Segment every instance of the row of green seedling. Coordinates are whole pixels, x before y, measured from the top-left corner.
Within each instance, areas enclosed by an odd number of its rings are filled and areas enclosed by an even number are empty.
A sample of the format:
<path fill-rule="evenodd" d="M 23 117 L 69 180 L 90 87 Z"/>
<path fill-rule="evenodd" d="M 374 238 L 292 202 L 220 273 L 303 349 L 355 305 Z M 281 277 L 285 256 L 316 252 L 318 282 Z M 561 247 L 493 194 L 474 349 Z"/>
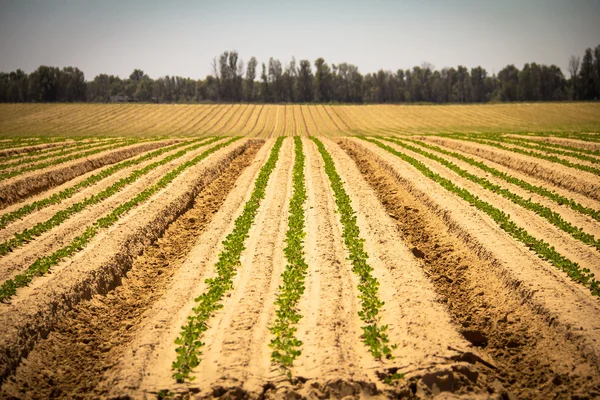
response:
<path fill-rule="evenodd" d="M 43 276 L 54 266 L 58 264 L 62 259 L 66 258 L 83 249 L 97 234 L 102 229 L 108 228 L 113 225 L 125 214 L 140 204 L 144 202 L 159 191 L 163 189 L 185 170 L 196 165 L 208 156 L 218 150 L 231 144 L 240 138 L 232 138 L 231 140 L 217 145 L 205 151 L 191 160 L 189 160 L 167 173 L 155 184 L 147 188 L 128 201 L 120 205 L 107 215 L 98 219 L 79 236 L 73 239 L 70 244 L 56 251 L 50 255 L 39 258 L 24 271 L 13 278 L 6 281 L 0 286 L 0 301 L 5 302 L 15 295 L 18 288 L 26 286 L 37 276 Z"/>
<path fill-rule="evenodd" d="M 512 142 L 525 143 L 529 145 L 536 145 L 548 151 L 548 149 L 554 149 L 563 150 L 567 152 L 582 154 L 586 154 L 592 156 L 600 157 L 600 150 L 594 150 L 565 144 L 561 144 L 550 142 L 532 139 L 519 138 L 511 137 L 503 137 Z M 598 160 L 596 157 L 594 160 Z"/>
<path fill-rule="evenodd" d="M 148 140 L 132 139 L 123 140 L 118 140 L 114 143 L 87 151 L 82 153 L 72 154 L 71 155 L 51 160 L 16 170 L 0 174 L 0 181 L 29 172 L 34 171 L 74 160 L 83 158 L 102 152 L 128 146 L 146 141 Z M 155 139 L 149 140 L 154 141 Z"/>
<path fill-rule="evenodd" d="M 600 222 L 600 210 L 596 210 L 582 205 L 574 200 L 561 195 L 553 191 L 547 189 L 541 186 L 534 185 L 493 168 L 482 162 L 478 161 L 459 153 L 451 151 L 420 141 L 402 138 L 405 140 L 420 146 L 452 157 L 465 162 L 507 182 L 515 185 L 530 192 L 538 194 L 551 200 L 560 206 L 567 205 L 575 211 L 588 216 Z"/>
<path fill-rule="evenodd" d="M 513 193 L 508 189 L 492 183 L 485 178 L 474 175 L 443 158 L 423 150 L 407 144 L 397 139 L 385 139 L 406 149 L 412 151 L 437 162 L 443 165 L 458 175 L 471 181 L 494 193 L 498 194 L 518 205 L 539 215 L 563 231 L 569 234 L 574 238 L 586 244 L 594 247 L 600 251 L 600 242 L 591 234 L 584 232 L 582 228 L 579 228 L 564 220 L 559 214 L 540 204 Z"/>
<path fill-rule="evenodd" d="M 279 137 L 274 144 L 267 162 L 262 167 L 256 180 L 250 199 L 246 202 L 241 215 L 235 220 L 233 230 L 222 243 L 223 247 L 215 267 L 217 273 L 215 277 L 206 280 L 207 290 L 195 299 L 197 306 L 192 309 L 193 313 L 188 318 L 187 324 L 183 326 L 179 336 L 175 342 L 178 346 L 176 350 L 176 360 L 172 363 L 173 375 L 177 382 L 195 379 L 191 376 L 192 370 L 200 364 L 201 349 L 204 344 L 201 340 L 202 335 L 208 328 L 207 322 L 214 312 L 223 307 L 221 301 L 226 292 L 233 288 L 233 279 L 240 264 L 240 257 L 245 247 L 245 243 L 252 224 L 258 212 L 261 202 L 264 198 L 269 178 L 275 168 L 284 137 Z"/>
<path fill-rule="evenodd" d="M 0 168 L 7 168 L 12 166 L 8 165 L 10 161 L 17 160 L 24 160 L 30 162 L 38 157 L 47 155 L 51 154 L 55 155 L 66 149 L 71 149 L 76 147 L 80 148 L 85 145 L 92 144 L 100 145 L 102 143 L 107 143 L 107 140 L 91 140 L 85 143 L 79 142 L 67 143 L 63 146 L 53 147 L 35 150 L 30 152 L 17 154 L 8 156 L 4 156 L 0 157 L 0 161 L 5 164 L 0 164 Z"/>
<path fill-rule="evenodd" d="M 90 176 L 77 184 L 43 199 L 27 204 L 16 210 L 0 216 L 0 229 L 2 229 L 11 223 L 33 212 L 58 203 L 71 197 L 81 190 L 91 186 L 110 176 L 119 171 L 129 167 L 134 166 L 170 151 L 199 141 L 205 140 L 206 138 L 178 143 L 174 145 L 162 148 L 135 158 L 118 163 Z"/>
<path fill-rule="evenodd" d="M 566 166 L 572 168 L 591 173 L 596 175 L 600 175 L 600 169 L 581 164 L 575 163 L 558 157 L 537 152 L 518 148 L 509 147 L 500 143 L 477 138 L 470 136 L 457 135 L 447 136 L 447 137 L 455 139 L 487 145 L 503 150 L 520 154 L 548 161 Z"/>
<path fill-rule="evenodd" d="M 373 268 L 367 263 L 368 255 L 363 247 L 364 240 L 360 236 L 356 214 L 351 204 L 351 200 L 344 187 L 343 181 L 337 171 L 333 160 L 323 144 L 315 137 L 310 137 L 316 145 L 325 165 L 325 171 L 328 177 L 333 191 L 343 230 L 342 236 L 347 249 L 352 266 L 352 271 L 359 277 L 358 289 L 360 293 L 361 309 L 358 313 L 359 317 L 366 325 L 362 327 L 363 331 L 362 339 L 369 349 L 370 353 L 377 359 L 392 357 L 391 351 L 395 346 L 389 346 L 389 338 L 387 334 L 388 326 L 380 324 L 380 311 L 384 304 L 378 297 L 379 282 L 372 274 Z"/>
<path fill-rule="evenodd" d="M 57 227 L 73 215 L 78 213 L 91 206 L 97 204 L 119 192 L 123 188 L 133 183 L 143 176 L 156 169 L 166 164 L 183 156 L 189 152 L 221 139 L 216 138 L 203 143 L 197 143 L 137 170 L 98 193 L 85 198 L 81 201 L 73 204 L 65 209 L 58 211 L 50 218 L 45 221 L 37 223 L 32 227 L 16 233 L 12 238 L 4 242 L 0 243 L 0 256 L 4 256 L 14 249 L 34 240 L 34 239 L 55 227 Z"/>
<path fill-rule="evenodd" d="M 538 136 L 555 137 L 571 139 L 593 142 L 600 142 L 600 135 L 594 133 L 590 131 L 591 132 L 510 132 L 513 134 L 525 137 L 530 136 Z"/>
<path fill-rule="evenodd" d="M 65 142 L 68 140 L 82 140 L 85 138 L 81 137 L 76 139 L 72 138 L 58 137 L 47 137 L 43 138 L 15 138 L 8 142 L 0 144 L 0 149 L 4 150 L 7 149 L 16 149 L 26 147 L 34 146 L 44 144 L 60 142 Z"/>
<path fill-rule="evenodd" d="M 295 150 L 295 160 L 293 170 L 293 193 L 289 203 L 288 229 L 286 233 L 286 245 L 284 252 L 287 264 L 282 274 L 283 283 L 280 287 L 275 303 L 276 307 L 276 319 L 269 329 L 274 336 L 269 345 L 274 349 L 271 355 L 272 361 L 279 366 L 288 379 L 292 379 L 291 367 L 294 361 L 301 353 L 302 342 L 296 338 L 296 325 L 302 317 L 298 309 L 298 303 L 305 290 L 305 278 L 308 267 L 304 257 L 305 219 L 304 205 L 307 198 L 306 192 L 304 168 L 305 164 L 305 157 L 302 147 L 302 142 L 299 136 L 294 136 Z"/>
<path fill-rule="evenodd" d="M 45 152 L 41 155 L 30 157 L 25 156 L 21 154 L 19 159 L 15 161 L 2 164 L 0 166 L 1 173 L 7 172 L 6 169 L 11 169 L 19 167 L 28 166 L 35 163 L 52 158 L 65 156 L 74 153 L 104 146 L 121 142 L 124 140 L 120 139 L 117 139 L 109 142 L 97 142 L 89 144 L 82 144 L 80 143 L 57 148 L 52 148 L 51 151 Z"/>
<path fill-rule="evenodd" d="M 581 154 L 580 149 L 573 150 L 569 150 L 546 145 L 546 143 L 537 141 L 529 141 L 525 139 L 521 139 L 509 137 L 505 137 L 500 135 L 488 135 L 478 138 L 488 141 L 503 143 L 517 146 L 529 149 L 542 151 L 546 153 L 556 154 L 562 156 L 577 158 L 595 164 L 600 164 L 600 159 L 585 154 Z"/>
<path fill-rule="evenodd" d="M 383 149 L 407 162 L 428 178 L 439 184 L 447 190 L 457 195 L 466 201 L 491 217 L 499 226 L 511 236 L 524 244 L 536 253 L 541 258 L 549 262 L 557 268 L 565 272 L 573 280 L 588 288 L 593 296 L 600 296 L 600 282 L 596 280 L 588 268 L 582 268 L 576 263 L 568 259 L 556 251 L 554 247 L 543 241 L 532 236 L 524 229 L 515 224 L 508 215 L 499 209 L 473 195 L 467 190 L 456 185 L 451 181 L 430 170 L 425 164 L 383 143 L 371 138 L 361 137 L 361 139 L 371 142 Z"/>

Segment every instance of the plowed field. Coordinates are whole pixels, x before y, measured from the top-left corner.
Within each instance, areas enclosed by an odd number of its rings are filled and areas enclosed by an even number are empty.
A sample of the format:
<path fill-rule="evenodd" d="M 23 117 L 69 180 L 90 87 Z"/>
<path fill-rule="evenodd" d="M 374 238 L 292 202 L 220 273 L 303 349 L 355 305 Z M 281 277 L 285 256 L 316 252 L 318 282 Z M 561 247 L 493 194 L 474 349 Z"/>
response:
<path fill-rule="evenodd" d="M 87 106 L 11 105 L 10 118 L 0 120 L 0 355 L 0 398 L 383 398 L 591 399 L 600 397 L 600 267 L 600 135 L 571 125 L 563 112 L 576 104 L 555 105 L 557 112 L 538 128 L 562 118 L 561 129 L 543 133 L 519 132 L 529 117 L 520 104 L 503 120 L 494 108 L 478 107 L 445 123 L 444 112 L 433 110 L 429 122 L 416 106 L 411 120 L 399 118 L 395 107 L 228 105 L 196 106 L 195 114 L 185 117 L 192 106 L 176 106 L 151 121 L 88 106 L 89 119 L 81 114 L 68 123 L 67 111 Z M 595 125 L 594 104 L 582 108 L 578 123 Z M 38 136 L 16 136 L 38 123 L 48 128 Z M 139 127 L 138 135 L 124 136 L 129 123 Z M 464 130 L 443 133 L 461 119 Z M 475 121 L 488 132 L 465 131 Z M 105 133 L 115 123 L 114 137 L 92 136 Z M 517 125 L 501 131 L 507 121 Z"/>

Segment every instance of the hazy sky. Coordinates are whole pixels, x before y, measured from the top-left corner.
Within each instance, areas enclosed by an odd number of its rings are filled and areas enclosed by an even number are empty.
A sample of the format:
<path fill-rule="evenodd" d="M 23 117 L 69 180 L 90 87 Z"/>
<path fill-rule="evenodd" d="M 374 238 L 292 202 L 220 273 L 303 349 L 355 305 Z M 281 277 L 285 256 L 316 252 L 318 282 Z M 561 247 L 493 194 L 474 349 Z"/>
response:
<path fill-rule="evenodd" d="M 236 49 L 246 62 L 253 54 L 261 62 L 272 56 L 286 63 L 294 56 L 297 60 L 324 57 L 328 63 L 348 62 L 357 65 L 362 73 L 374 72 L 380 68 L 392 70 L 405 69 L 428 62 L 439 68 L 461 64 L 470 67 L 481 65 L 491 73 L 511 63 L 521 68 L 526 61 L 558 65 L 566 75 L 567 60 L 571 54 L 582 55 L 585 49 L 600 44 L 600 0 L 404 1 L 343 1 L 321 0 L 238 1 L 44 0 L 0 0 L 0 71 L 11 71 L 20 68 L 29 73 L 42 64 L 57 66 L 76 66 L 83 70 L 88 81 L 101 72 L 127 77 L 134 68 L 140 68 L 153 78 L 169 74 L 198 78 L 210 73 L 211 59 L 225 50 Z"/>

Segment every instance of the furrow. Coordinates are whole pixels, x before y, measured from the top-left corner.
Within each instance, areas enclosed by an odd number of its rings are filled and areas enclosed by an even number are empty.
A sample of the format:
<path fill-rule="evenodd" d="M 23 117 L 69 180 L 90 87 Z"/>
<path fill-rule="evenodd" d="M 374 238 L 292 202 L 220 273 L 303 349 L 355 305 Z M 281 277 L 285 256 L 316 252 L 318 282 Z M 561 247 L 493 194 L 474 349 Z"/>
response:
<path fill-rule="evenodd" d="M 252 142 L 238 157 L 233 159 L 218 177 L 201 190 L 157 240 L 143 248 L 143 253 L 135 258 L 130 270 L 117 286 L 106 295 L 96 294 L 90 299 L 77 304 L 67 315 L 60 319 L 48 337 L 37 343 L 34 349 L 2 387 L 2 392 L 17 397 L 23 396 L 25 390 L 29 397 L 45 398 L 58 395 L 72 397 L 96 398 L 108 395 L 102 388 L 102 380 L 125 356 L 127 347 L 139 337 L 139 328 L 147 319 L 147 314 L 172 284 L 185 258 L 196 244 L 198 239 L 205 233 L 230 192 L 235 186 L 238 178 L 251 163 L 262 143 Z M 30 381 L 36 381 L 35 387 L 27 388 Z"/>
<path fill-rule="evenodd" d="M 461 359 L 472 364 L 482 373 L 478 376 L 490 393 L 521 398 L 556 396 L 560 397 L 599 391 L 597 321 L 584 317 L 598 314 L 600 307 L 588 294 L 570 288 L 568 282 L 543 266 L 543 262 L 518 246 L 515 241 L 498 229 L 491 220 L 472 210 L 459 199 L 428 181 L 424 181 L 414 169 L 372 144 L 363 142 L 343 141 L 341 146 L 352 157 L 390 215 L 395 220 L 404 240 L 421 260 L 424 270 L 464 336 L 479 349 Z"/>

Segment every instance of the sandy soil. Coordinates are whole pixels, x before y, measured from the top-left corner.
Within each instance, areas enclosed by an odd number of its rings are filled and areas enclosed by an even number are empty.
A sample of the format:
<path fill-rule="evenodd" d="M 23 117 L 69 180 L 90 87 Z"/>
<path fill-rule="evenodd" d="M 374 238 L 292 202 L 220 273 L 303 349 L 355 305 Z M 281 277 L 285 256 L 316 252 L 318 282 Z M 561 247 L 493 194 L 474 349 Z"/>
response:
<path fill-rule="evenodd" d="M 60 203 L 48 206 L 42 209 L 29 214 L 9 224 L 0 231 L 0 241 L 4 241 L 10 238 L 15 233 L 31 227 L 36 223 L 51 218 L 54 214 L 98 193 L 122 179 L 128 176 L 133 172 L 181 150 L 188 146 L 176 148 L 161 155 L 145 161 L 139 164 L 125 168 L 113 174 L 90 186 L 82 189 L 75 193 L 69 198 L 61 201 Z M 27 198 L 28 203 L 49 197 L 53 194 L 72 186 L 73 180 L 50 191 L 46 191 L 39 195 L 32 198 Z M 22 208 L 25 202 L 10 205 L 1 212 L 6 213 L 15 211 Z M 84 175 L 84 179 L 100 171 L 96 170 Z M 78 176 L 77 181 L 80 181 Z M 104 168 L 111 168 L 109 166 Z"/>
<path fill-rule="evenodd" d="M 532 176 L 520 171 L 499 163 L 462 150 L 450 148 L 446 148 L 442 145 L 438 143 L 433 144 L 443 149 L 455 152 L 473 159 L 478 162 L 482 162 L 489 166 L 494 168 L 513 177 L 524 181 L 530 184 L 542 187 L 555 192 L 567 198 L 570 198 L 586 207 L 594 209 L 600 209 L 600 201 L 592 199 L 582 194 L 561 187 L 539 177 Z M 453 162 L 458 160 L 452 158 Z M 425 151 L 432 151 L 424 148 Z M 386 144 L 391 143 L 386 141 Z M 488 179 L 492 177 L 491 174 Z M 441 153 L 435 153 L 439 155 Z"/>
<path fill-rule="evenodd" d="M 134 156 L 146 151 L 159 148 L 174 143 L 172 140 L 164 141 L 145 143 L 112 150 L 98 154 L 82 160 L 76 160 L 17 176 L 0 183 L 0 210 L 11 204 L 61 184 L 83 174 L 106 165 L 115 163 Z"/>
<path fill-rule="evenodd" d="M 241 173 L 252 161 L 261 144 L 257 142 L 249 147 L 240 157 L 236 158 L 222 174 L 197 195 L 191 207 L 170 225 L 160 239 L 145 248 L 143 254 L 136 258 L 130 270 L 117 287 L 106 295 L 98 294 L 79 304 L 58 322 L 53 332 L 45 339 L 36 344 L 35 348 L 2 388 L 3 392 L 18 396 L 26 395 L 38 397 L 52 397 L 68 395 L 90 397 L 105 396 L 97 388 L 104 372 L 119 362 L 126 347 L 135 337 L 138 324 L 143 322 L 144 314 L 161 296 L 197 239 L 205 230 L 223 203 Z M 27 384 L 36 381 L 35 385 Z"/>
<path fill-rule="evenodd" d="M 0 157 L 3 157 L 12 155 L 32 152 L 38 150 L 40 150 L 57 147 L 61 147 L 65 145 L 74 143 L 74 141 L 67 141 L 63 142 L 49 143 L 32 146 L 16 147 L 17 148 L 0 149 Z"/>
<path fill-rule="evenodd" d="M 45 158 L 41 160 L 25 162 L 21 164 L 7 167 L 2 169 L 2 173 L 6 173 L 15 171 L 19 171 L 23 169 L 34 167 L 38 165 L 50 162 L 55 162 L 55 161 L 65 157 L 76 156 L 80 155 L 89 151 L 98 150 L 105 150 L 119 143 L 105 144 L 101 142 L 92 145 L 94 147 L 89 147 L 85 149 L 81 149 L 73 148 L 63 154 L 57 154 L 54 156 L 49 158 Z"/>
<path fill-rule="evenodd" d="M 583 287 L 504 232 L 491 218 L 429 179 L 404 161 L 368 142 L 353 138 L 321 139 L 331 155 L 351 201 L 373 276 L 379 281 L 378 297 L 386 303 L 380 311 L 380 324 L 387 324 L 394 359 L 376 360 L 362 341 L 361 300 L 343 236 L 339 213 L 320 153 L 312 141 L 303 137 L 307 199 L 304 209 L 306 217 L 305 257 L 308 267 L 296 336 L 302 341 L 301 352 L 291 369 L 294 379 L 290 383 L 271 359 L 269 326 L 275 319 L 275 302 L 286 263 L 284 252 L 294 159 L 293 141 L 286 138 L 245 244 L 233 283 L 201 339 L 205 343 L 193 381 L 178 385 L 172 376 L 177 337 L 214 271 L 223 243 L 253 190 L 255 181 L 275 142 L 243 139 L 216 152 L 94 238 L 89 245 L 19 291 L 9 303 L 0 303 L 0 398 L 156 398 L 162 390 L 178 398 L 276 399 L 375 398 L 455 398 L 474 399 L 561 398 L 584 399 L 600 397 L 600 302 Z M 600 200 L 574 185 L 589 186 L 586 178 L 568 168 L 555 168 L 528 158 L 439 138 L 427 139 L 468 154 L 514 176 L 561 192 L 591 207 L 600 208 Z M 204 147 L 148 174 L 113 197 L 74 216 L 51 231 L 0 260 L 0 269 L 6 276 L 68 241 L 88 224 L 156 181 L 168 170 L 209 148 Z M 594 270 L 600 265 L 600 253 L 573 239 L 538 216 L 462 178 L 429 159 L 407 151 L 435 171 L 510 214 L 515 221 L 571 259 Z M 156 159 L 120 172 L 60 203 L 15 222 L 0 234 L 1 240 L 108 186 Z M 600 223 L 490 176 L 458 160 L 445 157 L 463 168 L 553 209 L 575 225 L 600 235 Z M 92 169 L 28 198 L 28 202 L 69 186 L 100 169 Z M 389 385 L 383 380 L 395 372 L 406 374 Z M 23 202 L 5 207 L 6 211 L 17 209 Z"/>
<path fill-rule="evenodd" d="M 428 149 L 422 148 L 423 150 L 449 161 L 472 174 L 485 179 L 497 185 L 507 188 L 513 193 L 549 208 L 554 212 L 560 214 L 563 219 L 578 227 L 600 239 L 600 223 L 589 216 L 580 213 L 567 206 L 559 205 L 548 198 L 526 190 L 518 186 L 489 174 L 482 170 L 456 158 Z M 511 175 L 517 178 L 515 172 L 502 167 L 494 165 L 493 167 Z M 591 201 L 587 198 L 583 199 L 579 198 L 578 200 L 587 200 L 588 206 L 600 206 L 597 202 Z M 519 175 L 518 179 L 521 179 L 531 184 L 535 183 L 529 178 Z M 563 193 L 563 195 L 572 196 L 572 193 Z M 394 146 L 391 142 L 386 142 L 389 146 Z M 482 161 L 474 156 L 469 156 L 479 161 Z M 537 182 L 536 184 L 547 187 L 540 182 Z M 491 166 L 491 161 L 486 163 Z M 396 148 L 401 149 L 398 145 Z"/>
<path fill-rule="evenodd" d="M 513 143 L 503 142 L 502 145 L 509 148 L 518 150 L 531 151 L 547 156 L 550 156 L 573 163 L 587 166 L 598 169 L 599 165 L 600 158 L 590 155 L 582 154 L 596 159 L 595 162 L 590 161 L 581 159 L 573 156 L 558 154 L 554 153 L 543 148 L 535 148 L 525 147 L 517 143 Z M 531 157 L 532 160 L 537 160 L 539 158 Z M 491 140 L 490 143 L 494 143 Z M 536 143 L 531 143 L 534 145 Z"/>
<path fill-rule="evenodd" d="M 535 266 L 542 263 L 492 226 L 491 222 L 433 183 L 418 176 L 417 172 L 397 158 L 371 144 L 355 140 L 342 143 L 343 148 L 352 156 L 401 231 L 404 240 L 422 260 L 424 268 L 455 322 L 459 323 L 490 361 L 487 377 L 495 394 L 508 390 L 519 398 L 564 396 L 576 393 L 600 393 L 600 376 L 598 372 L 598 340 L 593 315 L 598 315 L 598 302 L 583 292 L 573 290 L 565 279 L 557 279 Z M 578 304 L 574 318 L 572 304 Z"/>
<path fill-rule="evenodd" d="M 196 244 L 188 254 L 174 275 L 171 284 L 167 287 L 159 300 L 147 311 L 146 316 L 137 329 L 136 337 L 124 351 L 123 356 L 111 371 L 107 371 L 101 385 L 102 390 L 108 391 L 111 396 L 132 395 L 139 393 L 147 393 L 171 387 L 173 383 L 170 367 L 175 357 L 175 348 L 174 341 L 191 310 L 195 305 L 194 299 L 205 286 L 204 281 L 211 272 L 220 252 L 220 244 L 232 229 L 236 217 L 240 214 L 246 200 L 250 197 L 253 187 L 253 183 L 261 167 L 267 158 L 274 141 L 271 140 L 259 150 L 252 164 L 243 171 L 223 204 L 197 240 Z"/>
<path fill-rule="evenodd" d="M 53 268 L 51 274 L 38 278 L 28 287 L 20 289 L 10 304 L 0 304 L 0 326 L 6 327 L 0 332 L 0 365 L 5 366 L 0 373 L 0 378 L 4 378 L 31 349 L 37 340 L 46 336 L 53 328 L 58 320 L 81 300 L 88 299 L 95 293 L 104 294 L 111 290 L 131 267 L 134 258 L 142 252 L 143 248 L 161 235 L 170 223 L 189 207 L 194 197 L 208 184 L 218 177 L 223 170 L 246 148 L 248 142 L 242 141 L 215 152 L 196 167 L 185 171 L 166 188 L 122 219 L 106 231 L 98 235 L 84 250 Z"/>
<path fill-rule="evenodd" d="M 555 137 L 529 136 L 518 135 L 510 134 L 505 135 L 511 137 L 522 139 L 528 139 L 528 140 L 544 142 L 570 146 L 590 150 L 600 150 L 600 143 L 596 143 L 574 139 Z"/>
<path fill-rule="evenodd" d="M 596 276 L 600 276 L 600 251 L 574 238 L 569 234 L 563 231 L 532 211 L 522 208 L 511 201 L 484 188 L 480 185 L 462 177 L 438 163 L 425 157 L 394 144 L 390 143 L 391 147 L 416 159 L 423 163 L 430 169 L 441 176 L 450 180 L 460 187 L 464 188 L 481 199 L 510 215 L 512 220 L 519 226 L 524 228 L 535 238 L 543 240 L 556 248 L 559 253 L 585 268 L 589 268 Z M 595 223 L 595 232 L 600 228 L 600 224 Z"/>
<path fill-rule="evenodd" d="M 600 185 L 598 177 L 589 173 L 564 166 L 559 164 L 537 159 L 488 146 L 450 139 L 431 136 L 429 137 L 421 137 L 420 139 L 432 143 L 442 145 L 447 148 L 460 150 L 470 154 L 474 154 L 486 159 L 496 162 L 534 177 L 540 178 L 546 181 L 574 192 L 582 194 L 600 202 Z"/>
<path fill-rule="evenodd" d="M 179 158 L 159 167 L 140 178 L 132 184 L 125 187 L 116 195 L 112 196 L 73 215 L 61 224 L 41 235 L 34 240 L 15 249 L 7 255 L 0 257 L 0 282 L 13 277 L 14 275 L 23 271 L 38 258 L 51 253 L 67 245 L 76 237 L 80 235 L 99 218 L 109 213 L 114 209 L 158 181 L 168 172 L 212 147 L 216 146 L 219 142 L 198 148 Z M 37 223 L 46 221 L 45 217 L 36 213 L 30 222 Z M 99 191 L 107 187 L 106 182 L 99 185 Z"/>

